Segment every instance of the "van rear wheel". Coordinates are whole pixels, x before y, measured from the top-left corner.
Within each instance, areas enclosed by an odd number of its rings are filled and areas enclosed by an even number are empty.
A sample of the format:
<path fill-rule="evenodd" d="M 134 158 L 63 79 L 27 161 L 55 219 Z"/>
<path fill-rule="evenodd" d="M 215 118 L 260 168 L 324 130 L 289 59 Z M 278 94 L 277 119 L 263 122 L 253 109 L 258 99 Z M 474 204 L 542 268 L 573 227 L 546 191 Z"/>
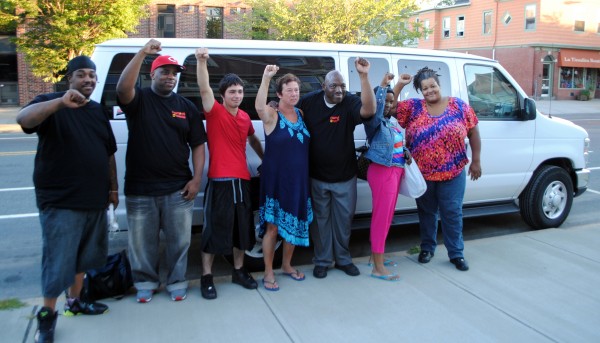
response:
<path fill-rule="evenodd" d="M 573 186 L 572 181 L 568 173 L 562 168 L 555 166 L 542 166 L 535 174 L 519 197 L 519 204 L 521 216 L 528 225 L 535 229 L 555 228 L 560 226 L 566 219 L 570 211 L 573 200 Z"/>

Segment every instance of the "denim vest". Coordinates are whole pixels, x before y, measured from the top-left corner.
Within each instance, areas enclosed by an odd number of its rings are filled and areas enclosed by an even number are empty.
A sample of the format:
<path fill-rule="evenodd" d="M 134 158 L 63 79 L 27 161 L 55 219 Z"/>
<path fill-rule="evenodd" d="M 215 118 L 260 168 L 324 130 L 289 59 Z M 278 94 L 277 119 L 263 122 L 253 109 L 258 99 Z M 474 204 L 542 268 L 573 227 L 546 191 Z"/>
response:
<path fill-rule="evenodd" d="M 365 133 L 366 131 L 369 147 L 366 156 L 368 159 L 375 163 L 389 167 L 392 166 L 392 158 L 394 143 L 394 133 L 393 124 L 389 118 L 384 118 L 383 113 L 387 89 L 377 86 L 376 89 L 376 95 L 377 109 L 375 114 L 371 119 L 364 121 Z"/>

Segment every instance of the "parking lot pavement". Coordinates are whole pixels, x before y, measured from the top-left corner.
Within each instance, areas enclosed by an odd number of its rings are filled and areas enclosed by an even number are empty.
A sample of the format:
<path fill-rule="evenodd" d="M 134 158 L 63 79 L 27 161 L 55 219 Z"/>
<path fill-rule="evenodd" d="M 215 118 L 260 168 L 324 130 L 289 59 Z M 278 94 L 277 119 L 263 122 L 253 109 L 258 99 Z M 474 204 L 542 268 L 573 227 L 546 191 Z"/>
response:
<path fill-rule="evenodd" d="M 418 264 L 416 256 L 398 253 L 385 256 L 397 260 L 401 279 L 397 282 L 387 282 L 369 277 L 370 268 L 365 257 L 355 260 L 361 271 L 361 276 L 350 277 L 332 268 L 326 279 L 314 279 L 311 265 L 298 267 L 308 275 L 305 281 L 298 282 L 282 275 L 277 275 L 281 291 L 247 290 L 231 283 L 229 277 L 220 277 L 215 280 L 219 298 L 209 301 L 201 298 L 197 280 L 192 281 L 187 300 L 173 303 L 165 290 L 157 294 L 149 304 L 137 304 L 133 295 L 120 300 L 107 300 L 111 312 L 100 316 L 59 317 L 55 342 L 79 342 L 84 336 L 86 342 L 191 342 L 200 340 L 206 342 L 368 342 L 372 341 L 389 342 L 416 340 L 428 342 L 476 342 L 509 341 L 544 342 L 599 342 L 600 338 L 598 309 L 600 305 L 600 248 L 600 227 L 589 226 L 575 229 L 550 229 L 468 241 L 465 252 L 471 268 L 468 272 L 459 272 L 448 262 L 445 249 L 441 245 L 429 264 Z M 31 341 L 35 326 L 32 315 L 41 303 L 41 299 L 31 299 L 27 308 L 10 311 L 0 311 L 0 332 L 6 342 Z M 260 280 L 262 274 L 256 273 L 255 277 Z"/>

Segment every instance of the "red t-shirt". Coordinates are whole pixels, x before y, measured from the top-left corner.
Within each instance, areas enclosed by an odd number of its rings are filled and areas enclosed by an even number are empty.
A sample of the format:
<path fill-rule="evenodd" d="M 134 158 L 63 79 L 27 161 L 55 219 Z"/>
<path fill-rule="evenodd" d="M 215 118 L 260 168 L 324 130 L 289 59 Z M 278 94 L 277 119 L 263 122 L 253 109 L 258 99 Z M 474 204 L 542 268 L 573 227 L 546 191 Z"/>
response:
<path fill-rule="evenodd" d="M 247 165 L 246 154 L 246 147 L 247 137 L 255 133 L 255 131 L 249 116 L 246 112 L 238 109 L 237 115 L 233 116 L 227 111 L 223 105 L 215 101 L 212 110 L 205 113 L 207 138 L 208 138 L 209 158 L 209 163 L 208 178 L 238 178 L 249 180 L 250 176 Z"/>

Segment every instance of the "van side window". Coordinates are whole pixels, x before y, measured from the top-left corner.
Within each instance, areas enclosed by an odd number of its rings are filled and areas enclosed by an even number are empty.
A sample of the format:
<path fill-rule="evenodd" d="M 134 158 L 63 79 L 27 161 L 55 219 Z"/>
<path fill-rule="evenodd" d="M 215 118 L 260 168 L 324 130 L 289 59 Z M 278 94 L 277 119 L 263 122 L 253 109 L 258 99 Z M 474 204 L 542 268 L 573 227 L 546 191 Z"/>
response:
<path fill-rule="evenodd" d="M 515 89 L 500 71 L 490 66 L 474 65 L 468 64 L 464 66 L 469 101 L 470 105 L 475 111 L 480 120 L 518 120 L 519 109 L 517 93 Z"/>
<path fill-rule="evenodd" d="M 368 72 L 370 84 L 373 88 L 380 85 L 382 79 L 384 74 L 391 71 L 389 63 L 387 59 L 383 58 L 378 58 L 366 57 L 370 64 L 369 73 Z M 349 58 L 347 61 L 349 80 L 346 82 L 349 82 L 348 91 L 353 93 L 360 94 L 361 90 L 361 85 L 360 78 L 355 66 L 355 58 Z"/>
<path fill-rule="evenodd" d="M 273 64 L 280 67 L 275 79 L 287 73 L 292 73 L 301 79 L 301 96 L 314 90 L 320 90 L 326 73 L 335 68 L 335 60 L 331 57 L 307 56 L 277 56 L 243 55 L 221 55 L 211 53 L 208 63 L 209 81 L 217 101 L 222 102 L 218 89 L 218 84 L 225 74 L 236 73 L 244 82 L 244 99 L 240 108 L 249 114 L 252 120 L 260 120 L 254 107 L 256 95 L 261 83 L 265 66 Z M 202 105 L 196 77 L 196 59 L 194 55 L 190 55 L 184 60 L 185 71 L 181 73 L 177 93 L 189 99 L 202 111 Z M 272 80 L 269 90 L 268 100 L 279 101 L 275 91 L 275 80 Z"/>
<path fill-rule="evenodd" d="M 449 96 L 453 94 L 451 90 L 451 80 L 449 68 L 446 63 L 438 61 L 429 61 L 405 59 L 401 57 L 399 61 L 397 70 L 399 75 L 405 73 L 414 76 L 418 71 L 424 67 L 435 70 L 438 75 L 442 96 Z M 421 92 L 417 93 L 413 86 L 412 82 L 403 88 L 399 97 L 398 100 L 403 100 L 411 98 L 423 98 L 423 97 Z"/>
<path fill-rule="evenodd" d="M 101 104 L 108 118 L 113 119 L 125 119 L 117 104 L 116 95 L 116 85 L 122 72 L 134 56 L 134 53 L 120 53 L 115 55 L 110 65 L 104 85 L 101 100 Z M 137 86 L 144 87 L 149 87 L 151 83 L 150 72 L 150 68 L 153 61 L 157 56 L 147 56 L 142 65 L 137 83 Z"/>

